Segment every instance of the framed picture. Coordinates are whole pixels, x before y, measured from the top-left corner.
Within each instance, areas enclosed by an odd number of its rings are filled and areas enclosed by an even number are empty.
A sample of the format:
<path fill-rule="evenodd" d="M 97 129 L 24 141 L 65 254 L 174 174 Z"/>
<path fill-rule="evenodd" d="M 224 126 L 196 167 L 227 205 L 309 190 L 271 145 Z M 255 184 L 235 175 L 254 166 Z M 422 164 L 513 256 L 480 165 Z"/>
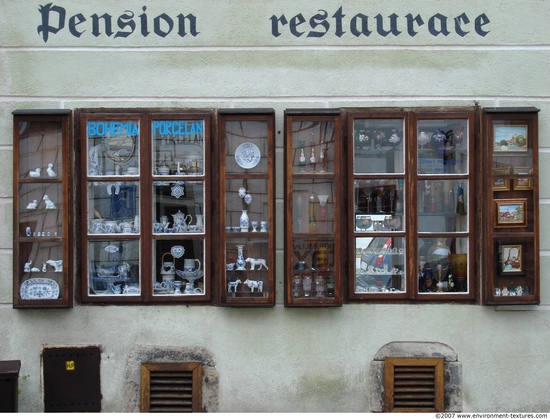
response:
<path fill-rule="evenodd" d="M 532 177 L 527 177 L 525 178 L 519 177 L 514 179 L 513 186 L 513 190 L 533 190 L 533 181 Z M 521 175 L 529 175 L 533 174 L 533 170 L 529 167 L 515 167 L 514 170 L 514 174 Z"/>
<path fill-rule="evenodd" d="M 525 124 L 495 124 L 493 128 L 494 132 L 493 145 L 494 143 L 494 152 L 499 153 L 503 152 L 510 153 L 524 153 L 528 151 L 528 126 Z"/>
<path fill-rule="evenodd" d="M 508 191 L 510 188 L 510 179 L 505 177 L 499 177 L 499 175 L 506 175 L 510 174 L 510 168 L 493 168 L 493 191 Z"/>
<path fill-rule="evenodd" d="M 500 266 L 502 274 L 514 274 L 523 273 L 523 252 L 522 245 L 516 244 L 509 245 L 500 245 L 501 257 L 501 264 Z"/>
<path fill-rule="evenodd" d="M 519 228 L 527 226 L 527 201 L 526 197 L 521 199 L 494 199 L 495 207 L 495 228 Z"/>

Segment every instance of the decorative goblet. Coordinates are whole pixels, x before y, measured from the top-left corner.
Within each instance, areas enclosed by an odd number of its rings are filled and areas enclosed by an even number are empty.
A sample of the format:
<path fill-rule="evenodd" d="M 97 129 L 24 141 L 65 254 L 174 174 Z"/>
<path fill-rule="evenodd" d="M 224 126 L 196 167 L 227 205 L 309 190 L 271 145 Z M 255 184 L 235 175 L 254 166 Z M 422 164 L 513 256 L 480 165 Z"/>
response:
<path fill-rule="evenodd" d="M 424 149 L 424 145 L 428 144 L 430 141 L 430 137 L 427 133 L 422 131 L 418 136 L 417 140 L 419 145 L 420 145 L 420 149 Z"/>

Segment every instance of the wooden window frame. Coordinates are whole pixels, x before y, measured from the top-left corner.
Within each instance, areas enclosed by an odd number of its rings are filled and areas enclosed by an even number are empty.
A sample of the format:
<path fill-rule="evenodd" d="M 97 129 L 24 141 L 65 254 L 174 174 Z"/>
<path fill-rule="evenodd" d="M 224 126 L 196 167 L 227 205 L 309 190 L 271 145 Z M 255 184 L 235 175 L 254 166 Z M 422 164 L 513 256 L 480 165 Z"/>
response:
<path fill-rule="evenodd" d="M 211 217 L 211 160 L 212 156 L 211 147 L 213 115 L 211 110 L 168 110 L 148 109 L 144 110 L 126 109 L 80 109 L 75 112 L 76 130 L 80 139 L 75 143 L 75 161 L 79 163 L 76 201 L 81 203 L 81 213 L 76 213 L 77 226 L 76 236 L 82 238 L 77 241 L 81 278 L 81 298 L 83 303 L 137 304 L 136 303 L 206 304 L 210 303 L 213 291 L 212 273 L 210 269 L 211 251 L 211 236 L 214 226 Z M 99 176 L 88 173 L 87 121 L 135 121 L 139 126 L 139 176 L 121 176 L 117 179 L 107 177 L 106 181 Z M 203 139 L 204 143 L 203 169 L 202 173 L 165 176 L 152 172 L 157 158 L 152 150 L 156 141 L 152 132 L 153 121 L 180 120 L 202 121 L 204 125 Z M 92 295 L 89 291 L 89 276 L 93 274 L 89 272 L 88 249 L 94 243 L 123 240 L 138 242 L 138 249 L 140 285 L 138 292 L 118 295 Z M 138 184 L 139 196 L 139 215 L 140 229 L 138 234 L 90 234 L 88 216 L 88 188 L 91 183 L 120 181 Z M 204 218 L 204 231 L 197 233 L 169 234 L 156 234 L 153 230 L 154 213 L 152 199 L 156 182 L 202 182 L 204 190 L 203 214 Z M 176 241 L 201 241 L 203 245 L 203 257 L 200 269 L 204 271 L 202 293 L 185 293 L 185 281 L 179 295 L 158 293 L 155 286 L 161 267 L 158 261 L 160 256 L 155 254 L 157 243 Z M 177 262 L 176 269 L 182 270 L 184 255 Z"/>
<path fill-rule="evenodd" d="M 477 267 L 478 261 L 476 257 L 481 246 L 481 236 L 474 233 L 481 222 L 481 212 L 477 206 L 477 197 L 481 188 L 479 172 L 482 164 L 479 139 L 480 113 L 478 108 L 469 107 L 465 108 L 419 108 L 403 109 L 369 108 L 351 110 L 346 113 L 347 157 L 347 206 L 349 210 L 355 207 L 354 181 L 360 180 L 395 179 L 404 181 L 405 212 L 403 216 L 404 231 L 357 232 L 355 216 L 348 215 L 348 296 L 349 302 L 395 302 L 412 303 L 455 302 L 472 303 L 479 300 Z M 404 292 L 358 292 L 355 287 L 356 255 L 355 239 L 362 236 L 402 238 L 405 244 Z M 355 173 L 354 164 L 354 122 L 358 120 L 397 119 L 402 118 L 404 122 L 403 145 L 405 154 L 403 172 L 375 173 Z M 420 264 L 417 256 L 419 252 L 419 238 L 436 241 L 441 237 L 448 239 L 468 239 L 467 291 L 457 292 L 422 292 L 419 284 L 418 276 Z M 465 171 L 460 173 L 418 173 L 418 159 L 417 132 L 422 121 L 438 121 L 449 121 L 454 120 L 467 122 L 468 163 Z M 468 183 L 468 191 L 465 215 L 468 225 L 467 231 L 419 231 L 418 183 L 425 180 L 432 182 L 440 180 L 463 181 Z M 353 214 L 353 209 L 348 213 Z"/>

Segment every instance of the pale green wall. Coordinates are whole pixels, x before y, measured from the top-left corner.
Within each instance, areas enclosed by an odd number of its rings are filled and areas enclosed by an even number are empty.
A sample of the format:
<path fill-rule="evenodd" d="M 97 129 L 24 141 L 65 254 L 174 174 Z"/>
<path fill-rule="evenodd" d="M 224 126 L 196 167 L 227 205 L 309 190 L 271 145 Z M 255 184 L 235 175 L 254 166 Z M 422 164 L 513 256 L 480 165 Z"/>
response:
<path fill-rule="evenodd" d="M 139 14 L 145 4 L 149 15 L 191 13 L 199 17 L 200 37 L 165 37 L 94 38 L 88 31 L 78 40 L 65 31 L 44 42 L 36 31 L 40 21 L 38 7 L 51 1 L 0 1 L 0 162 L 0 225 L 4 225 L 0 240 L 0 359 L 22 359 L 20 409 L 33 413 L 43 410 L 40 355 L 43 345 L 102 345 L 102 405 L 105 412 L 123 411 L 129 408 L 122 396 L 128 354 L 139 346 L 200 347 L 211 353 L 219 376 L 219 411 L 283 412 L 288 411 L 368 411 L 367 382 L 370 361 L 379 349 L 391 341 L 435 341 L 451 346 L 463 367 L 463 411 L 550 411 L 547 385 L 550 368 L 546 355 L 550 340 L 550 291 L 545 267 L 550 267 L 550 228 L 546 222 L 550 207 L 550 100 L 549 2 L 543 0 L 461 1 L 325 1 L 285 0 L 260 2 L 251 0 L 182 1 L 53 1 L 70 15 L 108 12 L 116 16 L 127 9 Z M 76 306 L 67 310 L 12 310 L 12 110 L 20 109 L 81 107 L 271 107 L 277 111 L 277 307 L 270 309 L 236 309 L 213 307 Z M 282 306 L 283 217 L 282 114 L 287 107 L 470 106 L 476 102 L 483 106 L 532 106 L 540 108 L 541 306 L 518 311 L 473 305 L 421 305 L 361 304 L 329 309 L 287 309 Z M 337 37 L 332 33 L 322 38 L 271 37 L 269 17 L 284 14 L 290 17 L 300 12 L 308 17 L 323 9 L 332 14 L 342 5 L 345 15 L 422 14 L 426 20 L 436 12 L 452 17 L 466 11 L 471 20 L 483 12 L 491 19 L 486 38 L 471 33 L 463 38 L 454 35 L 431 37 L 424 30 L 416 37 Z"/>

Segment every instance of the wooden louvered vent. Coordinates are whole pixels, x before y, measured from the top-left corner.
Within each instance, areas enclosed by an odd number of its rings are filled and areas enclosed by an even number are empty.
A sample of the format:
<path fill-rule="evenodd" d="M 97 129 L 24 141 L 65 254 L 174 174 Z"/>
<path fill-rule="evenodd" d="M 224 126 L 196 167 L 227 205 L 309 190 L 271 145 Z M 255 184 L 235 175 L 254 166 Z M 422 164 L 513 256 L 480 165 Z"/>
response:
<path fill-rule="evenodd" d="M 385 411 L 390 412 L 442 412 L 444 408 L 444 358 L 385 358 Z"/>
<path fill-rule="evenodd" d="M 202 398 L 201 394 L 202 386 L 202 367 L 201 363 L 144 363 L 141 367 L 141 411 L 158 413 L 163 412 L 173 413 L 178 412 L 201 412 Z"/>

